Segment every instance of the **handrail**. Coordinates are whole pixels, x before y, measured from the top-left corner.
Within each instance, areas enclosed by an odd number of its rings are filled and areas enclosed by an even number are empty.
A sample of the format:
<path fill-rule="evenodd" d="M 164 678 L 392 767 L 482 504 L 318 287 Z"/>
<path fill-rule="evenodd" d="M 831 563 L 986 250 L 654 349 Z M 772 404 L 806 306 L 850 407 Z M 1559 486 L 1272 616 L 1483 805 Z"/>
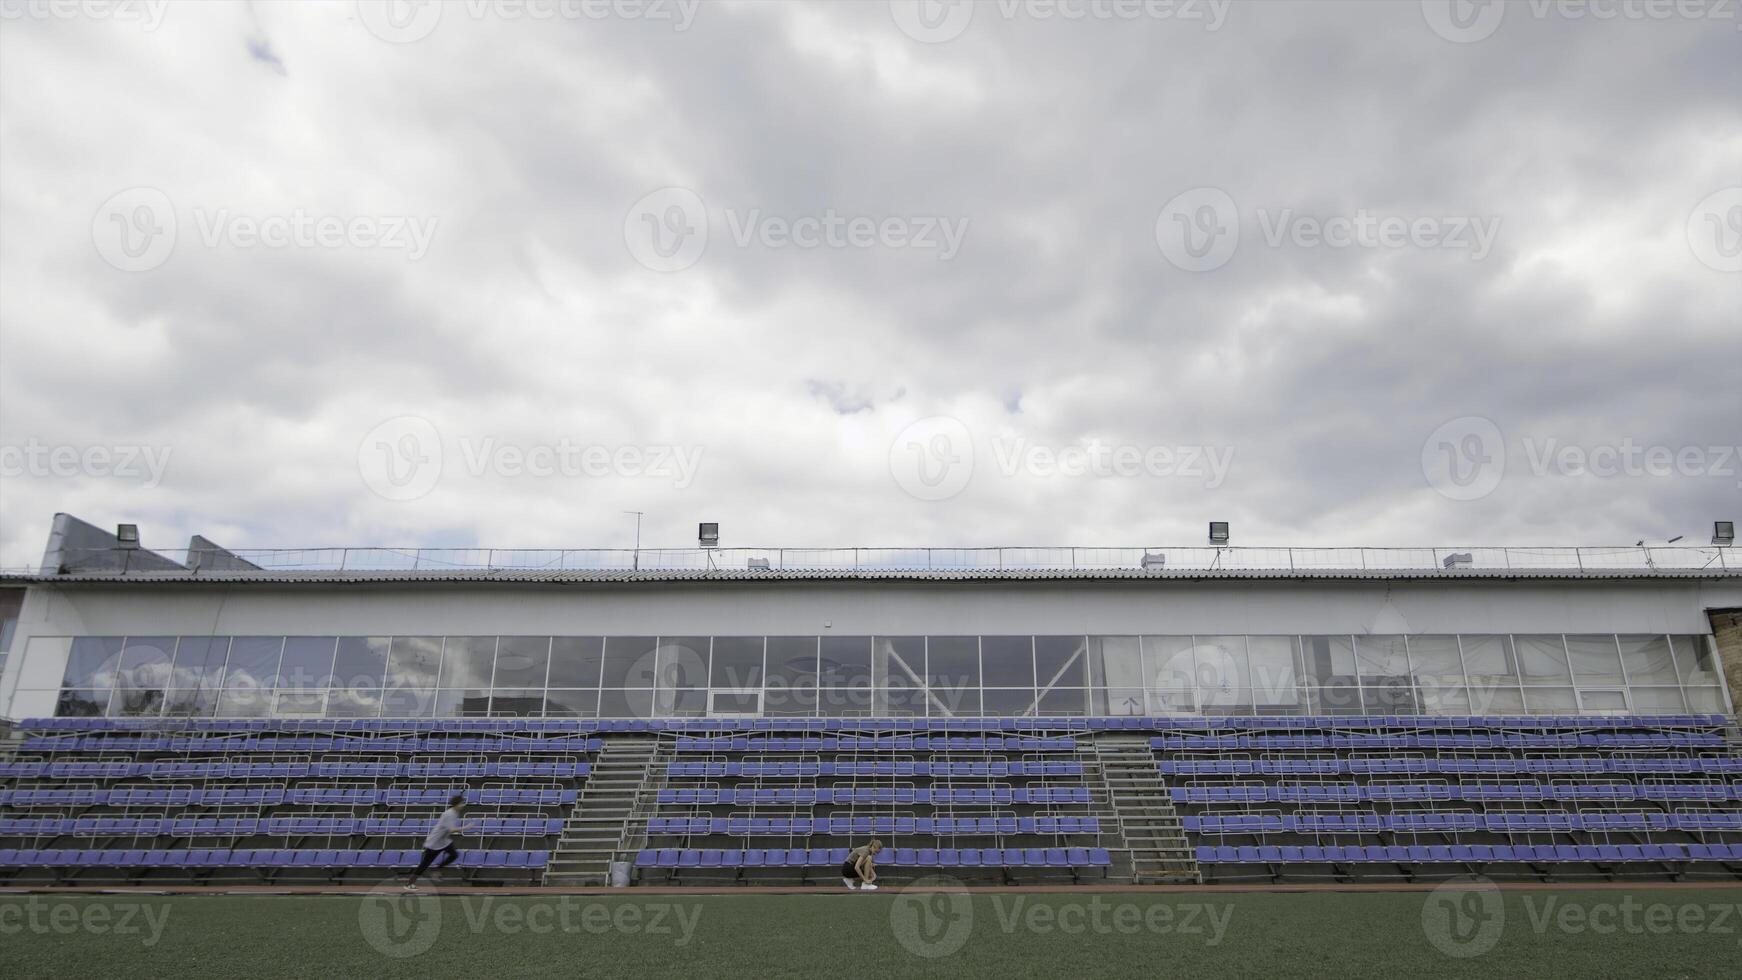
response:
<path fill-rule="evenodd" d="M 776 571 L 1082 571 L 1151 568 L 1165 570 L 1312 572 L 1317 570 L 1426 571 L 1498 570 L 1503 571 L 1742 571 L 1742 558 L 1730 558 L 1730 548 L 1712 546 L 1313 548 L 1309 547 L 1122 547 L 536 549 L 347 547 L 341 548 L 232 550 L 210 574 L 239 575 L 290 572 L 475 572 L 704 571 L 748 569 L 752 558 Z M 61 553 L 64 570 L 76 572 L 201 574 L 199 559 L 212 552 L 127 549 L 69 549 Z M 37 574 L 36 569 L 13 570 L 13 574 Z"/>

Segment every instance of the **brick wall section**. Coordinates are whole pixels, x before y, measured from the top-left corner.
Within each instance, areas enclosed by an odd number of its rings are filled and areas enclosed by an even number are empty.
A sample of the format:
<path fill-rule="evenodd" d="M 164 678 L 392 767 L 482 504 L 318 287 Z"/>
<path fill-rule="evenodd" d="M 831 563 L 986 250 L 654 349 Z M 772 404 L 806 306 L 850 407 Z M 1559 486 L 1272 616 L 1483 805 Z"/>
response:
<path fill-rule="evenodd" d="M 1731 704 L 1742 706 L 1742 610 L 1717 610 L 1709 613 L 1713 629 L 1720 663 L 1731 697 Z"/>

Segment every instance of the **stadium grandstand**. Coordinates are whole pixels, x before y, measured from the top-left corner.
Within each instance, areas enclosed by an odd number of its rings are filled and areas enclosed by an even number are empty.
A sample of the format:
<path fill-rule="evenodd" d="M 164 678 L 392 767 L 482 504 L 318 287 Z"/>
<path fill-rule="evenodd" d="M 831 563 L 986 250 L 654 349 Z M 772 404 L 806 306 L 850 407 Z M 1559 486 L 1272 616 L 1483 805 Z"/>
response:
<path fill-rule="evenodd" d="M 452 795 L 464 793 L 479 825 L 454 873 L 472 884 L 838 883 L 846 849 L 880 837 L 888 876 L 938 874 L 987 883 L 1403 882 L 1479 874 L 1499 880 L 1734 879 L 1742 875 L 1742 754 L 1732 695 L 1742 681 L 1742 564 L 1722 523 L 1709 547 L 1277 549 L 1227 547 L 1165 548 L 522 550 L 229 550 L 196 535 L 184 551 L 147 550 L 130 524 L 113 532 L 58 514 L 41 567 L 1 577 L 0 884 L 371 883 L 414 864 L 421 838 Z"/>

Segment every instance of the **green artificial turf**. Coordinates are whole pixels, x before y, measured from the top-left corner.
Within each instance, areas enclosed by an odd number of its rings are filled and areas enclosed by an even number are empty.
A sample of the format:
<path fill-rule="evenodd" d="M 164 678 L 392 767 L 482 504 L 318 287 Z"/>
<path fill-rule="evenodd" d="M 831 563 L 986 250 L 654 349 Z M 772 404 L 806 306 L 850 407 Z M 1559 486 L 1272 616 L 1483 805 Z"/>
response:
<path fill-rule="evenodd" d="M 875 894 L 753 895 L 490 896 L 487 892 L 421 897 L 139 896 L 0 895 L 0 977 L 512 977 L 879 978 L 1156 977 L 1371 978 L 1496 977 L 1660 978 L 1736 977 L 1742 969 L 1742 889 L 1363 893 L 1227 893 L 1173 890 L 1135 893 L 904 893 L 892 885 Z"/>

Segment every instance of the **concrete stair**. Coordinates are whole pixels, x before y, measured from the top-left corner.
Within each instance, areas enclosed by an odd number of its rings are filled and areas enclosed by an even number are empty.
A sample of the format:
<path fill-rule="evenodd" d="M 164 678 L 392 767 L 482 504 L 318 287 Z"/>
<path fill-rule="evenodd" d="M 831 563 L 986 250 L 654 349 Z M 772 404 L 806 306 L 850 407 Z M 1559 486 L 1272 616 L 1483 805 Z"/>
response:
<path fill-rule="evenodd" d="M 550 858 L 543 879 L 547 885 L 609 885 L 610 864 L 615 860 L 632 860 L 633 855 L 645 842 L 645 829 L 658 789 L 665 784 L 666 766 L 674 756 L 674 742 L 670 737 L 650 734 L 613 735 L 593 762 L 593 769 L 564 825 L 556 848 Z"/>
<path fill-rule="evenodd" d="M 1121 836 L 1129 850 L 1133 884 L 1200 883 L 1202 879 L 1194 853 L 1149 746 L 1147 736 L 1103 732 L 1093 737 L 1096 765 L 1103 790 L 1116 815 Z"/>

